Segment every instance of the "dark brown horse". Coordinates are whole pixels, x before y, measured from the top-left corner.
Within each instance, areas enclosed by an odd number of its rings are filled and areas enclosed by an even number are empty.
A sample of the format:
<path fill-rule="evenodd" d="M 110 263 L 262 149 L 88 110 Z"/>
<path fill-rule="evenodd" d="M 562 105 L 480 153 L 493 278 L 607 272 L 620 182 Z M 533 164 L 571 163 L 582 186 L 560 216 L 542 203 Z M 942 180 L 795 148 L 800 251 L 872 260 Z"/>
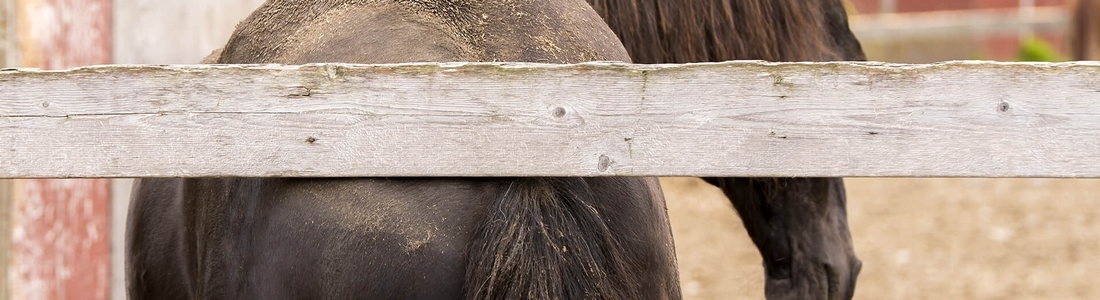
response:
<path fill-rule="evenodd" d="M 672 239 L 661 189 L 653 178 L 205 178 L 201 179 L 144 179 L 135 184 L 127 235 L 127 282 L 129 297 L 136 299 L 346 299 L 676 299 L 680 297 Z M 596 13 L 581 0 L 269 0 L 238 27 L 225 47 L 208 60 L 219 63 L 383 63 L 429 61 L 513 61 L 571 63 L 599 60 L 630 61 L 626 51 Z"/>
<path fill-rule="evenodd" d="M 849 28 L 844 4 L 839 0 L 588 0 L 621 39 L 635 63 L 682 63 L 736 60 L 809 61 L 866 60 L 860 44 Z M 851 299 L 861 263 L 854 253 L 847 224 L 844 184 L 842 178 L 704 178 L 708 182 L 721 188 L 729 198 L 763 257 L 766 277 L 766 295 L 768 299 Z"/>

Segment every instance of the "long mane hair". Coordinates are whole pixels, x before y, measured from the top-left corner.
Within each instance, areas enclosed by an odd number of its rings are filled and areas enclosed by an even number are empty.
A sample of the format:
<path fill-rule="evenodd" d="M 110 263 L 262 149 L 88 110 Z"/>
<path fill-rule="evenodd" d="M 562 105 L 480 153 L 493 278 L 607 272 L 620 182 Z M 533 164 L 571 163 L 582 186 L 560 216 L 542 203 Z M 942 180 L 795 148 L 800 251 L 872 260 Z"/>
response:
<path fill-rule="evenodd" d="M 865 60 L 859 44 L 848 28 L 847 17 L 842 0 L 587 0 L 623 42 L 635 63 L 681 63 L 736 60 L 807 61 Z"/>

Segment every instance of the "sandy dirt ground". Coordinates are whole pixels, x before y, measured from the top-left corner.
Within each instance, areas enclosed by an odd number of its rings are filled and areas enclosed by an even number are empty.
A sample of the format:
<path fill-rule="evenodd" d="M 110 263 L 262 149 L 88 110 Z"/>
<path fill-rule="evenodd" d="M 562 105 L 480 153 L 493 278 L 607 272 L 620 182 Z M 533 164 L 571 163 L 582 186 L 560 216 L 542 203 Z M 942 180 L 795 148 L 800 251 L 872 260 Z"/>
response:
<path fill-rule="evenodd" d="M 847 179 L 850 225 L 857 253 L 864 263 L 856 294 L 856 299 L 1100 299 L 1100 180 L 1043 179 L 866 179 Z M 677 246 L 682 286 L 685 299 L 763 299 L 763 277 L 760 258 L 731 206 L 719 190 L 695 178 L 664 178 L 662 182 L 666 194 Z"/>

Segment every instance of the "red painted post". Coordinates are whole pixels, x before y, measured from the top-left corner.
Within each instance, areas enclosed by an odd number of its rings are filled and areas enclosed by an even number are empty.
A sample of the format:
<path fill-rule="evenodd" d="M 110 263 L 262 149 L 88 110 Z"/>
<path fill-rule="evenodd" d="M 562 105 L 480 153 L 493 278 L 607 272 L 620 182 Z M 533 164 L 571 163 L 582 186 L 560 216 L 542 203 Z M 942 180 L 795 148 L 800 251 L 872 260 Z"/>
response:
<path fill-rule="evenodd" d="M 67 179 L 63 180 L 18 180 L 15 184 L 15 222 L 12 247 L 13 256 L 12 272 L 12 299 L 108 299 L 109 284 L 109 211 L 110 181 L 103 179 Z"/>
<path fill-rule="evenodd" d="M 111 0 L 15 0 L 16 22 L 16 38 L 21 56 L 21 66 L 48 69 L 57 69 L 99 64 L 107 64 L 111 62 Z"/>
<path fill-rule="evenodd" d="M 13 190 L 12 245 L 9 285 L 12 299 L 84 299 L 105 300 L 109 298 L 110 274 L 110 179 L 76 179 L 58 180 L 34 179 L 15 181 Z M 20 66 L 56 69 L 111 63 L 111 0 L 15 0 L 15 36 Z"/>

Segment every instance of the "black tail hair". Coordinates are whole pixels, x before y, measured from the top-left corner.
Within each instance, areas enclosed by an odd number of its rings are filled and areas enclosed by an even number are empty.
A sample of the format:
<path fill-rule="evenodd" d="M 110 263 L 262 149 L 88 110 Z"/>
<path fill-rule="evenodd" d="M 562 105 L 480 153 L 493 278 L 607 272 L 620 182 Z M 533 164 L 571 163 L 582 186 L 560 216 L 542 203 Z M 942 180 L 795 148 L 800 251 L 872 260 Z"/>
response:
<path fill-rule="evenodd" d="M 465 299 L 637 299 L 640 295 L 635 294 L 639 289 L 626 280 L 626 262 L 621 248 L 594 203 L 595 196 L 584 178 L 517 178 L 512 181 L 502 196 L 490 207 L 486 219 L 470 244 L 465 285 Z"/>

